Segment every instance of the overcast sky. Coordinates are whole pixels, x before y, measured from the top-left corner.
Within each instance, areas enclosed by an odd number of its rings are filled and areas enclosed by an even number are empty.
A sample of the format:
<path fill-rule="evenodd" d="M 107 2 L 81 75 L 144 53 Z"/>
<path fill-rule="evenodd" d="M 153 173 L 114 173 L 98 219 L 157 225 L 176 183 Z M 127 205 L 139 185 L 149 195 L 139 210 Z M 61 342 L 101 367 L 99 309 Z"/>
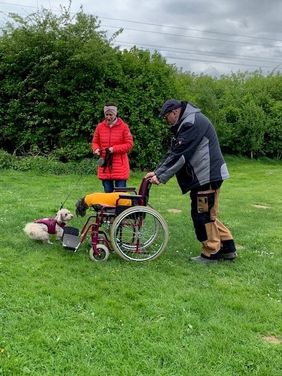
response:
<path fill-rule="evenodd" d="M 125 31 L 115 40 L 115 45 L 128 49 L 135 45 L 140 48 L 158 50 L 166 59 L 169 64 L 173 64 L 184 70 L 196 73 L 221 74 L 227 74 L 240 71 L 253 71 L 259 69 L 265 74 L 278 71 L 282 72 L 282 0 L 106 0 L 72 0 L 71 13 L 77 13 L 82 4 L 85 13 L 98 16 L 103 30 L 107 30 L 109 36 L 121 27 Z M 62 0 L 0 0 L 0 26 L 7 20 L 7 13 L 12 12 L 25 16 L 43 7 L 58 13 L 60 4 L 67 7 L 70 1 Z"/>

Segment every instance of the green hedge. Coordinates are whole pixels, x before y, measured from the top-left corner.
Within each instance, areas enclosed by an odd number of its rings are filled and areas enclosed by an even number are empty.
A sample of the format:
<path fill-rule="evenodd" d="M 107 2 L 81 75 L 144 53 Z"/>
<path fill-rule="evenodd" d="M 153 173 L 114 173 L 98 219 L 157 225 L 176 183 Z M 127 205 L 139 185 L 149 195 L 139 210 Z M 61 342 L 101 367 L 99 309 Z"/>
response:
<path fill-rule="evenodd" d="M 265 77 L 258 72 L 223 76 L 218 79 L 179 71 L 173 66 L 167 64 L 160 54 L 133 48 L 129 51 L 122 51 L 112 47 L 111 41 L 122 31 L 118 31 L 108 40 L 97 18 L 84 13 L 82 9 L 73 17 L 64 7 L 60 15 L 55 15 L 45 9 L 24 18 L 15 15 L 11 16 L 13 22 L 4 26 L 0 39 L 0 147 L 10 153 L 20 156 L 45 156 L 63 162 L 93 160 L 90 145 L 94 128 L 103 116 L 102 109 L 106 101 L 117 101 L 120 116 L 129 124 L 134 138 L 134 147 L 130 156 L 132 168 L 145 169 L 155 167 L 169 144 L 169 129 L 157 116 L 164 100 L 173 97 L 194 102 L 213 122 L 217 129 L 222 147 L 224 153 L 255 157 L 265 156 L 278 159 L 282 158 L 282 76 L 278 74 Z"/>
<path fill-rule="evenodd" d="M 70 162 L 66 163 L 55 160 L 52 158 L 40 156 L 31 156 L 25 157 L 13 156 L 4 150 L 0 149 L 0 169 L 8 169 L 20 171 L 33 171 L 44 174 L 48 173 L 57 175 L 66 174 L 75 174 L 80 175 L 84 174 L 95 175 L 96 173 L 96 159 L 92 158 L 87 158 L 82 160 L 78 162 Z"/>

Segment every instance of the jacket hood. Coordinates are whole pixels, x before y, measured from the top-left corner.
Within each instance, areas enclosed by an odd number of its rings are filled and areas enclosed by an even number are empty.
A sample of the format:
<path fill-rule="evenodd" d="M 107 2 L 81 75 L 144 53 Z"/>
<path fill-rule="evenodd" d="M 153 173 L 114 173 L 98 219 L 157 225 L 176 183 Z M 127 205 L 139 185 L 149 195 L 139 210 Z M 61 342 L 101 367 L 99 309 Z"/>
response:
<path fill-rule="evenodd" d="M 115 122 L 111 125 L 113 127 L 117 125 L 121 125 L 119 124 L 124 123 L 122 119 L 118 117 Z M 102 124 L 109 127 L 110 126 L 105 119 L 100 123 Z"/>
<path fill-rule="evenodd" d="M 172 132 L 175 134 L 176 134 L 183 123 L 193 122 L 195 115 L 195 113 L 198 113 L 202 111 L 197 107 L 192 104 L 193 103 L 186 102 L 182 102 L 183 106 L 182 105 L 182 110 L 180 114 L 180 117 L 176 124 L 171 127 Z"/>

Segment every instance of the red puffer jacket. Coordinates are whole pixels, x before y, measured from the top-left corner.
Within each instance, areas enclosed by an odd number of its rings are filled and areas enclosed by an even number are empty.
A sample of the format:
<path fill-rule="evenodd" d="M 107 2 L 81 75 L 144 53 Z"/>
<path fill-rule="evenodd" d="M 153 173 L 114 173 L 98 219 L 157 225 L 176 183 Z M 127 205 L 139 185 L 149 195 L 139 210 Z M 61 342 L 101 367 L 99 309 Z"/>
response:
<path fill-rule="evenodd" d="M 98 167 L 98 175 L 99 179 L 126 180 L 129 178 L 130 171 L 128 153 L 133 148 L 133 138 L 127 124 L 119 117 L 116 122 L 110 127 L 105 120 L 98 124 L 95 130 L 92 141 L 92 147 L 93 153 L 96 149 L 100 149 L 100 156 L 104 158 L 105 156 L 106 148 L 113 147 L 113 154 L 112 165 L 108 167 Z"/>

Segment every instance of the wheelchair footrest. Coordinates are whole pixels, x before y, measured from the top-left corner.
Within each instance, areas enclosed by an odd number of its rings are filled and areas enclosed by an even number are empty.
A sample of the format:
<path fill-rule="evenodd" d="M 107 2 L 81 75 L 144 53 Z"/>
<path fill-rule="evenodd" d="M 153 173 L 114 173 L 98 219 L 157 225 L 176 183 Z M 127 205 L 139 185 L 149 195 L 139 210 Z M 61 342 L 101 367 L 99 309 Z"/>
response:
<path fill-rule="evenodd" d="M 74 227 L 66 226 L 63 233 L 62 240 L 63 247 L 72 250 L 76 251 L 78 248 L 80 244 L 80 242 L 79 229 L 78 229 Z"/>

